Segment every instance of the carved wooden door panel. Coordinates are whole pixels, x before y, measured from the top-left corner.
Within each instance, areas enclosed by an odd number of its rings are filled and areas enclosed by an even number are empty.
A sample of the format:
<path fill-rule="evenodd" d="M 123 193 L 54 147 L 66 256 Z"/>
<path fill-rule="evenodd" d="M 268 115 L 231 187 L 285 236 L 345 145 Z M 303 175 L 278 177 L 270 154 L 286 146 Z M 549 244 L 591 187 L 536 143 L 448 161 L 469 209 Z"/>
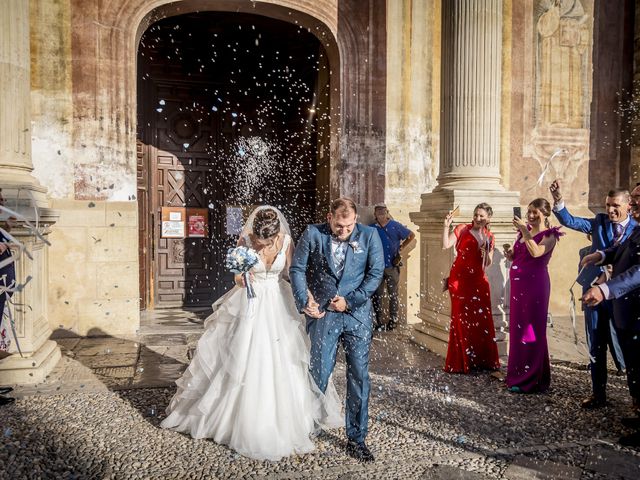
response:
<path fill-rule="evenodd" d="M 149 211 L 148 207 L 149 203 L 148 190 L 148 156 L 145 151 L 147 147 L 138 139 L 136 145 L 137 173 L 138 226 L 139 252 L 139 287 L 140 309 L 143 310 L 147 308 L 149 297 L 149 280 L 150 266 L 149 261 L 150 257 L 149 224 Z"/>
<path fill-rule="evenodd" d="M 220 210 L 224 207 L 225 179 L 219 177 L 220 172 L 212 155 L 212 148 L 216 141 L 218 117 L 204 110 L 210 99 L 201 95 L 207 89 L 199 85 L 190 85 L 182 81 L 178 83 L 166 82 L 155 84 L 154 98 L 150 104 L 154 111 L 150 113 L 154 147 L 150 147 L 151 169 L 155 174 L 152 184 L 153 195 L 155 262 L 155 305 L 159 307 L 184 306 L 208 306 L 231 285 L 230 275 L 223 270 L 223 254 L 233 239 L 226 236 L 224 229 L 224 216 Z M 209 208 L 209 236 L 205 238 L 186 238 L 182 239 L 162 238 L 161 211 L 163 206 Z"/>

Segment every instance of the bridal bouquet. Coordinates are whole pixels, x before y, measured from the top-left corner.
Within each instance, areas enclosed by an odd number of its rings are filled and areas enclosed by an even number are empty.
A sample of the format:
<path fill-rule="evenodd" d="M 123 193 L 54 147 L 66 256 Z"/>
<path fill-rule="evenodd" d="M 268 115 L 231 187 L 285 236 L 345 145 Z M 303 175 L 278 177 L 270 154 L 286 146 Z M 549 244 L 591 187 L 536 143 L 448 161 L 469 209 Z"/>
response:
<path fill-rule="evenodd" d="M 249 272 L 252 267 L 258 263 L 258 255 L 256 251 L 245 246 L 239 246 L 234 248 L 229 249 L 226 257 L 225 264 L 226 268 L 234 273 L 243 275 L 247 291 L 248 298 L 255 298 L 255 292 L 250 283 L 250 279 Z"/>

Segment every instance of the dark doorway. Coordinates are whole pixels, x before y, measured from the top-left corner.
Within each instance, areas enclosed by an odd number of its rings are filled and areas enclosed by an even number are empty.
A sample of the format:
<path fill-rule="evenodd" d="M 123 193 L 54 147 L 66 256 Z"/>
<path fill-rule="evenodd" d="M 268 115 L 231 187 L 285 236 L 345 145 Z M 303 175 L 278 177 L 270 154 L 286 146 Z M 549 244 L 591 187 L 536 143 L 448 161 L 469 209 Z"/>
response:
<path fill-rule="evenodd" d="M 316 222 L 328 199 L 329 160 L 322 154 L 329 151 L 329 67 L 324 49 L 315 37 L 299 26 L 257 15 L 230 13 L 206 12 L 166 18 L 150 26 L 141 38 L 138 53 L 138 171 L 140 214 L 141 307 L 207 307 L 232 286 L 232 275 L 223 268 L 225 252 L 238 241 L 236 220 L 242 221 L 255 205 L 271 204 L 280 208 L 289 220 L 294 237 L 298 237 L 307 223 Z M 207 229 L 204 237 L 190 236 L 188 215 L 194 208 L 206 209 Z M 172 211 L 171 221 L 186 222 L 186 238 L 167 238 L 162 229 Z"/>

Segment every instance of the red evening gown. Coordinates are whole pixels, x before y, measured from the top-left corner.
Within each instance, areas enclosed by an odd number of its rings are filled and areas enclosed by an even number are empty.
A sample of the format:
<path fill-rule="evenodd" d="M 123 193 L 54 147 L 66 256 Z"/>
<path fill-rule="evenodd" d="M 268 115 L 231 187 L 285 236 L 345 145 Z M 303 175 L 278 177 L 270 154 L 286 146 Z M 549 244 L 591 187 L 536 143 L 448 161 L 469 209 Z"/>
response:
<path fill-rule="evenodd" d="M 470 231 L 472 225 L 459 225 L 453 230 L 458 240 L 456 246 L 457 256 L 451 269 L 448 281 L 448 288 L 451 298 L 451 321 L 447 354 L 444 371 L 455 373 L 467 373 L 472 369 L 482 369 L 495 370 L 500 366 L 492 314 L 489 283 L 482 264 L 482 258 L 478 241 Z M 495 242 L 494 236 L 485 229 L 483 233 L 492 249 Z"/>

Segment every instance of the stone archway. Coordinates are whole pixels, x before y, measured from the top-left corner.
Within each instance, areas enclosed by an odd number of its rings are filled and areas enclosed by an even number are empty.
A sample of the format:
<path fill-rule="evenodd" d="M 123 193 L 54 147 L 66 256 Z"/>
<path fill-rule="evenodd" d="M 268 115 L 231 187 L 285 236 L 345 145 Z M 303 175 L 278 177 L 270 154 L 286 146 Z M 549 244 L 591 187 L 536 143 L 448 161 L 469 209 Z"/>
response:
<path fill-rule="evenodd" d="M 319 220 L 328 202 L 330 169 L 324 153 L 329 151 L 330 105 L 329 97 L 330 83 L 326 51 L 314 35 L 295 24 L 253 14 L 230 12 L 199 12 L 165 17 L 152 24 L 142 37 L 138 51 L 138 179 L 141 309 L 148 297 L 154 307 L 207 307 L 232 285 L 231 276 L 224 268 L 224 255 L 237 239 L 237 232 L 229 223 L 229 214 L 242 209 L 246 216 L 252 205 L 266 203 L 279 207 L 288 219 L 295 239 L 307 224 Z M 205 209 L 207 232 L 170 238 L 164 233 L 165 210 L 187 208 L 184 212 L 174 211 L 186 223 L 194 208 Z M 264 148 L 257 152 L 257 141 Z"/>
<path fill-rule="evenodd" d="M 74 62 L 72 66 L 73 112 L 74 123 L 82 128 L 74 127 L 71 143 L 75 158 L 74 173 L 75 178 L 74 195 L 76 199 L 119 200 L 134 200 L 136 195 L 136 53 L 140 37 L 149 25 L 160 18 L 200 11 L 225 11 L 256 14 L 293 23 L 306 28 L 318 38 L 327 52 L 331 74 L 331 93 L 332 117 L 338 119 L 340 92 L 339 84 L 340 64 L 336 39 L 337 25 L 337 1 L 325 0 L 313 4 L 279 0 L 260 2 L 229 0 L 186 0 L 177 2 L 169 0 L 116 0 L 104 6 L 88 5 L 80 0 L 73 0 L 73 38 Z M 338 159 L 338 125 L 333 121 L 330 126 L 330 150 L 327 155 L 333 172 Z M 337 181 L 332 178 L 331 185 L 337 185 Z M 104 189 L 103 185 L 114 187 Z"/>

